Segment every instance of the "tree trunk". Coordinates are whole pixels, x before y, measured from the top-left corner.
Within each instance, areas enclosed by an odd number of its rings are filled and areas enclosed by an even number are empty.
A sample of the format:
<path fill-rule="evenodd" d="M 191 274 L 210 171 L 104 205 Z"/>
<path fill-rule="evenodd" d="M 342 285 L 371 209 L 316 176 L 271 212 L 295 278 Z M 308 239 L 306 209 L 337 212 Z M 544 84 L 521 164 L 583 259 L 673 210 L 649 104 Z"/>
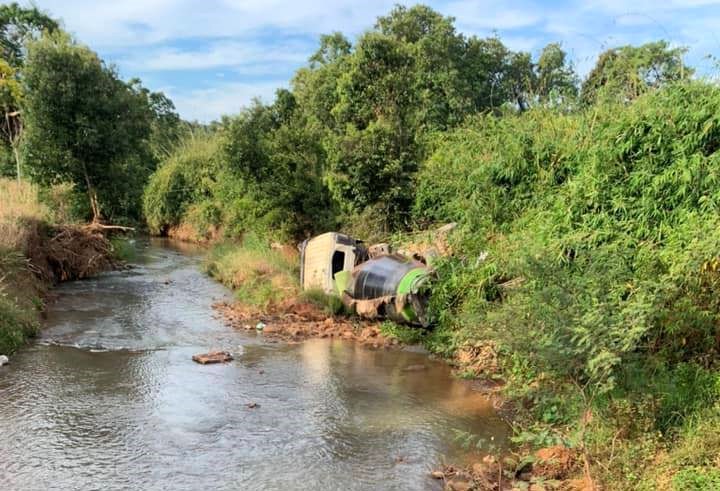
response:
<path fill-rule="evenodd" d="M 92 188 L 88 190 L 93 217 L 92 223 L 100 223 L 101 219 L 100 209 L 99 208 L 96 191 Z"/>
<path fill-rule="evenodd" d="M 21 163 L 18 149 L 23 129 L 18 110 L 11 113 L 5 111 L 5 125 L 6 135 L 12 149 L 16 165 L 16 176 L 19 183 L 21 180 Z"/>
<path fill-rule="evenodd" d="M 100 223 L 101 217 L 100 210 L 97 197 L 97 193 L 91 182 L 90 178 L 84 165 L 83 164 L 84 175 L 86 183 L 87 191 L 93 216 L 92 223 L 95 224 Z"/>
<path fill-rule="evenodd" d="M 16 173 L 18 182 L 22 181 L 21 180 L 21 165 L 17 142 L 14 142 L 10 145 L 12 145 L 13 153 L 15 158 L 16 164 Z"/>

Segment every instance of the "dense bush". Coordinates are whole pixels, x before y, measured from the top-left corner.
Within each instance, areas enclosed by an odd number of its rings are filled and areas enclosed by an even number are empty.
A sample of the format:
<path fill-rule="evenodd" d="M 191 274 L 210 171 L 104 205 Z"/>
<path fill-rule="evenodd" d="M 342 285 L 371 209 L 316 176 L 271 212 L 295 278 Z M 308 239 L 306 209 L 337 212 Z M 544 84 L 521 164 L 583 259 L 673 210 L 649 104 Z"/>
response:
<path fill-rule="evenodd" d="M 272 106 L 257 105 L 226 121 L 224 126 L 213 133 L 201 134 L 179 147 L 162 164 L 150 180 L 145 190 L 144 209 L 148 225 L 152 233 L 164 233 L 180 224 L 189 225 L 202 237 L 211 228 L 222 228 L 228 237 L 240 237 L 247 232 L 284 239 L 300 238 L 331 226 L 334 215 L 327 188 L 322 180 L 320 139 L 298 121 L 291 108 L 280 108 L 282 100 Z"/>
<path fill-rule="evenodd" d="M 219 146 L 218 137 L 199 132 L 177 148 L 150 178 L 145 190 L 143 200 L 143 210 L 150 232 L 157 234 L 167 233 L 168 228 L 179 225 L 183 221 L 190 206 L 212 197 L 212 190 L 216 184 L 217 174 L 220 169 Z"/>
<path fill-rule="evenodd" d="M 575 156 L 583 143 L 588 121 L 583 115 L 568 116 L 549 109 L 539 108 L 524 114 L 508 113 L 502 117 L 483 115 L 471 119 L 464 127 L 452 132 L 439 135 L 436 150 L 424 165 L 418 177 L 414 209 L 415 219 L 421 222 L 478 220 L 485 226 L 501 226 L 512 221 L 563 183 L 573 169 Z"/>
<path fill-rule="evenodd" d="M 418 220 L 460 220 L 463 225 L 462 250 L 475 255 L 485 249 L 490 253 L 486 262 L 464 268 L 458 275 L 468 275 L 483 288 L 464 289 L 475 315 L 482 316 L 485 328 L 505 333 L 514 329 L 524 329 L 523 342 L 536 335 L 542 348 L 534 354 L 549 363 L 555 358 L 563 370 L 579 369 L 580 378 L 599 377 L 606 382 L 624 356 L 639 352 L 656 353 L 671 361 L 693 360 L 707 364 L 717 346 L 714 337 L 718 319 L 715 313 L 717 254 L 720 237 L 717 226 L 720 126 L 720 89 L 700 83 L 684 84 L 644 96 L 626 110 L 595 109 L 586 114 L 566 116 L 544 111 L 498 120 L 482 118 L 448 136 L 420 173 L 415 211 Z M 500 284 L 522 276 L 523 285 L 507 293 Z M 518 326 L 517 318 L 527 319 L 523 327 Z M 579 364 L 567 363 L 568 356 Z"/>
<path fill-rule="evenodd" d="M 333 209 L 328 190 L 323 181 L 323 167 L 325 155 L 322 145 L 323 132 L 308 123 L 305 115 L 299 110 L 294 94 L 284 90 L 279 90 L 274 104 L 270 106 L 256 105 L 244 111 L 226 126 L 224 140 L 224 157 L 236 181 L 240 180 L 244 183 L 239 196 L 236 189 L 226 186 L 223 193 L 232 203 L 233 216 L 227 220 L 234 235 L 250 230 L 266 235 L 275 231 L 286 238 L 301 238 L 333 225 Z"/>
<path fill-rule="evenodd" d="M 694 415 L 720 399 L 716 374 L 720 320 L 719 289 L 720 206 L 720 88 L 700 82 L 682 83 L 642 96 L 630 106 L 595 107 L 582 114 L 570 115 L 535 110 L 520 117 L 480 118 L 445 137 L 419 175 L 414 215 L 418 222 L 456 220 L 462 224 L 456 237 L 459 256 L 443 262 L 433 301 L 442 332 L 450 337 L 450 344 L 458 345 L 467 340 L 489 340 L 499 345 L 510 380 L 518 374 L 517 386 L 510 384 L 509 391 L 532 400 L 536 418 L 550 422 L 571 422 L 583 404 L 572 403 L 573 398 L 596 402 L 610 414 L 618 414 L 617 403 L 628 403 L 639 422 L 641 413 L 649 413 L 650 430 L 673 434 Z"/>

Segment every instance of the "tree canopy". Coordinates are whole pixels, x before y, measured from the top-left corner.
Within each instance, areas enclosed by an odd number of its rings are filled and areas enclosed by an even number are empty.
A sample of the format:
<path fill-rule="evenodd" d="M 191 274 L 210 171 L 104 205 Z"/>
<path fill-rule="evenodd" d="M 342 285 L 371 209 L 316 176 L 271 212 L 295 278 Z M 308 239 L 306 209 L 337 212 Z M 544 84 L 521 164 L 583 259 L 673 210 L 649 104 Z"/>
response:
<path fill-rule="evenodd" d="M 19 180 L 21 176 L 21 164 L 19 154 L 19 144 L 22 133 L 22 121 L 20 113 L 20 106 L 23 100 L 23 88 L 17 76 L 16 72 L 4 59 L 0 59 L 0 115 L 2 118 L 0 121 L 0 133 L 2 136 L 2 146 L 8 148 L 12 151 L 15 165 L 14 172 Z"/>
<path fill-rule="evenodd" d="M 624 46 L 607 50 L 599 55 L 596 64 L 582 84 L 582 100 L 587 106 L 603 98 L 621 102 L 627 102 L 633 100 L 650 89 L 657 88 L 670 83 L 690 78 L 695 70 L 684 65 L 683 56 L 687 50 L 682 47 L 670 47 L 667 41 L 662 40 L 637 46 Z"/>
<path fill-rule="evenodd" d="M 146 95 L 119 79 L 114 69 L 105 65 L 91 50 L 74 42 L 65 33 L 56 33 L 30 43 L 24 74 L 24 81 L 28 90 L 25 102 L 25 120 L 28 127 L 24 145 L 27 164 L 35 178 L 46 183 L 70 182 L 88 195 L 94 220 L 99 220 L 102 213 L 113 215 L 131 210 L 135 201 L 139 201 L 142 184 L 154 167 L 148 147 L 151 119 Z"/>
<path fill-rule="evenodd" d="M 53 32 L 59 29 L 58 22 L 34 6 L 27 8 L 21 7 L 15 1 L 9 4 L 0 5 L 0 55 L 12 66 L 16 68 L 24 64 L 25 54 L 25 44 L 28 40 L 37 38 L 44 32 Z"/>

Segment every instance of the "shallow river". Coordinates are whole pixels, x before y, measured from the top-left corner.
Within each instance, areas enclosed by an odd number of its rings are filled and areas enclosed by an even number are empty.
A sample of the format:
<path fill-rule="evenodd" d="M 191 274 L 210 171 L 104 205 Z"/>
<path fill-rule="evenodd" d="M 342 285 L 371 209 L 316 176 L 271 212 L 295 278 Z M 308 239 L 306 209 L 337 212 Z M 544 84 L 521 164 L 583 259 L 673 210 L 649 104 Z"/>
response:
<path fill-rule="evenodd" d="M 453 379 L 445 366 L 413 351 L 373 351 L 342 341 L 314 340 L 299 344 L 288 344 L 233 330 L 215 318 L 211 303 L 230 296 L 227 290 L 200 273 L 197 251 L 162 241 L 142 246 L 134 269 L 106 274 L 96 279 L 65 284 L 56 289 L 40 339 L 11 358 L 11 364 L 0 369 L 0 489 L 7 490 L 81 489 L 186 490 L 212 489 L 307 490 L 438 489 L 439 484 L 428 477 L 429 470 L 443 460 L 456 461 L 468 456 L 455 435 L 458 430 L 498 441 L 506 431 L 486 400 L 465 381 Z M 237 357 L 230 364 L 201 366 L 191 361 L 191 355 L 213 349 L 231 350 Z M 425 364 L 426 371 L 403 371 L 407 366 Z"/>

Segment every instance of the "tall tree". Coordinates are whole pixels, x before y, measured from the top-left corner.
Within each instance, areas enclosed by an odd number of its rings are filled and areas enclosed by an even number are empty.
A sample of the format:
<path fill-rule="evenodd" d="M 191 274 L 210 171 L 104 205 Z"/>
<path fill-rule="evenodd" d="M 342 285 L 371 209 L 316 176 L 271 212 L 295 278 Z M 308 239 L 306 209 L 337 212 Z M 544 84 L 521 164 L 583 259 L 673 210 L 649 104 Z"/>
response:
<path fill-rule="evenodd" d="M 418 79 L 414 70 L 415 60 L 407 44 L 387 34 L 370 32 L 359 40 L 338 85 L 338 102 L 332 112 L 338 122 L 338 132 L 325 140 L 328 163 L 328 183 L 335 199 L 346 212 L 360 212 L 367 206 L 378 204 L 388 211 L 384 218 L 390 219 L 408 204 L 400 189 L 416 166 L 417 146 L 414 142 L 422 114 L 418 94 L 413 88 Z"/>
<path fill-rule="evenodd" d="M 320 47 L 310 58 L 309 60 L 312 66 L 329 64 L 350 53 L 352 46 L 349 40 L 341 32 L 335 32 L 328 35 L 322 35 L 320 39 Z"/>
<path fill-rule="evenodd" d="M 0 71 L 2 90 L 2 121 L 0 121 L 0 131 L 3 136 L 3 146 L 8 149 L 13 156 L 16 178 L 21 179 L 21 159 L 19 147 L 24 125 L 20 107 L 22 91 L 19 82 L 19 72 L 24 63 L 26 52 L 26 43 L 30 40 L 38 38 L 44 32 L 53 32 L 59 29 L 59 23 L 35 7 L 24 8 L 14 2 L 6 5 L 0 5 Z"/>
<path fill-rule="evenodd" d="M 143 86 L 141 80 L 137 78 L 133 78 L 128 81 L 128 86 L 142 98 L 146 99 L 151 120 L 150 149 L 153 155 L 158 161 L 168 157 L 179 143 L 183 136 L 187 136 L 191 129 L 183 124 L 172 100 L 162 92 L 153 92 Z"/>
<path fill-rule="evenodd" d="M 507 67 L 511 52 L 496 36 L 484 39 L 472 37 L 467 40 L 466 48 L 459 67 L 462 76 L 468 83 L 469 96 L 472 101 L 473 112 L 496 108 L 506 103 L 509 98 L 508 88 L 506 83 Z"/>
<path fill-rule="evenodd" d="M 577 96 L 578 88 L 578 79 L 572 66 L 568 63 L 566 54 L 559 43 L 550 43 L 543 49 L 535 66 L 536 77 L 535 82 L 535 92 L 541 103 L 556 105 L 566 103 Z"/>
<path fill-rule="evenodd" d="M 59 25 L 57 21 L 35 7 L 25 8 L 20 6 L 15 2 L 0 6 L 0 48 L 2 57 L 15 69 L 23 65 L 25 57 L 25 44 L 28 40 L 37 38 L 44 32 L 53 32 L 59 29 Z"/>
<path fill-rule="evenodd" d="M 690 78 L 694 71 L 685 65 L 683 58 L 688 49 L 681 47 L 671 48 L 667 42 L 663 40 L 638 46 L 624 46 L 607 50 L 600 55 L 596 64 L 582 84 L 581 97 L 584 104 L 592 104 L 602 97 L 621 102 L 629 102 L 648 90 L 660 87 L 668 83 Z"/>
<path fill-rule="evenodd" d="M 400 41 L 383 34 L 372 32 L 362 37 L 358 42 L 348 67 L 341 77 L 338 88 L 339 101 L 332 112 L 341 124 L 352 124 L 361 129 L 375 119 L 382 118 L 399 123 L 406 122 L 407 115 L 413 110 L 413 92 L 410 86 L 413 80 L 412 68 L 414 61 L 407 49 Z"/>
<path fill-rule="evenodd" d="M 27 92 L 25 103 L 25 117 L 28 130 L 23 145 L 27 165 L 36 179 L 46 183 L 71 182 L 79 189 L 87 193 L 94 221 L 101 220 L 103 208 L 112 215 L 138 210 L 142 184 L 152 168 L 148 146 L 151 118 L 146 97 L 134 90 L 119 78 L 114 70 L 103 63 L 94 52 L 74 42 L 65 33 L 56 33 L 30 43 L 24 76 Z"/>
<path fill-rule="evenodd" d="M 15 70 L 4 60 L 0 58 L 0 110 L 2 113 L 2 119 L 0 122 L 0 132 L 3 137 L 4 143 L 8 145 L 12 151 L 16 166 L 16 176 L 19 181 L 21 178 L 21 162 L 19 154 L 19 144 L 22 133 L 23 123 L 20 114 L 20 105 L 22 100 L 23 92 L 21 85 L 16 76 Z"/>
<path fill-rule="evenodd" d="M 336 121 L 332 113 L 333 108 L 337 105 L 339 99 L 338 92 L 338 84 L 342 75 L 346 71 L 350 57 L 351 49 L 348 41 L 340 35 L 334 34 L 329 36 L 322 36 L 320 48 L 309 60 L 309 65 L 298 70 L 292 80 L 292 91 L 298 104 L 308 118 L 310 124 L 316 124 L 329 130 L 336 128 Z"/>
<path fill-rule="evenodd" d="M 400 217 L 408 203 L 408 188 L 419 161 L 423 159 L 426 137 L 433 132 L 446 130 L 462 123 L 468 115 L 511 103 L 523 110 L 529 106 L 535 75 L 530 55 L 510 51 L 496 38 L 483 39 L 467 38 L 455 30 L 453 18 L 444 16 L 428 7 L 420 5 L 412 7 L 396 6 L 388 15 L 378 18 L 374 29 L 361 36 L 352 48 L 340 35 L 323 36 L 320 48 L 308 67 L 301 70 L 294 79 L 294 86 L 300 106 L 326 128 L 325 146 L 327 181 L 336 201 L 349 213 L 357 213 L 370 206 L 388 211 L 386 217 Z"/>

